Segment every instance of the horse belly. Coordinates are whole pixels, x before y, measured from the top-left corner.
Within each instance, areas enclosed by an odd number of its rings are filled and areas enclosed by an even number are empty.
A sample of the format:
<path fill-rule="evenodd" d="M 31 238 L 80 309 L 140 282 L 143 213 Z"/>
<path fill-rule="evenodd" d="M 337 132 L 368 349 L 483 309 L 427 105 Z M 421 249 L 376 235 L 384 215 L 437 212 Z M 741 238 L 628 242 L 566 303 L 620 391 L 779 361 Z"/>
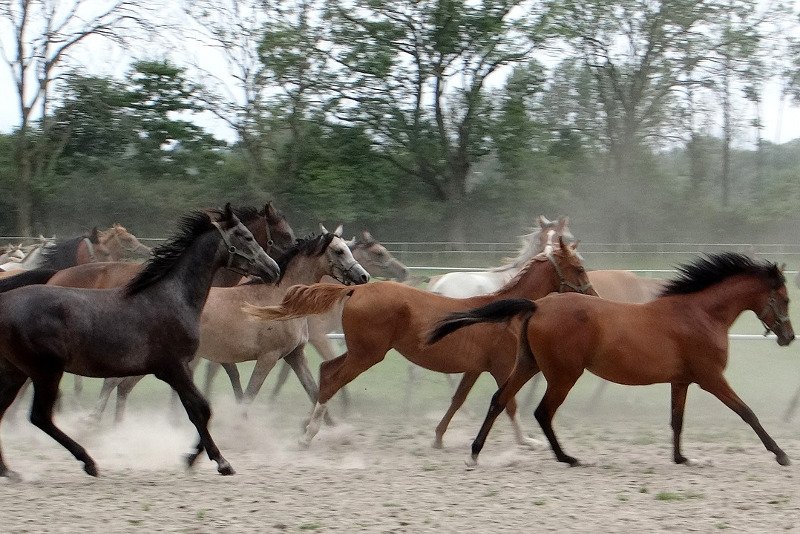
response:
<path fill-rule="evenodd" d="M 628 385 L 645 385 L 674 382 L 684 375 L 683 361 L 676 357 L 677 348 L 674 342 L 669 339 L 656 339 L 646 336 L 637 337 L 625 336 L 615 336 L 603 343 L 602 347 L 587 365 L 587 369 L 594 374 L 608 381 Z"/>

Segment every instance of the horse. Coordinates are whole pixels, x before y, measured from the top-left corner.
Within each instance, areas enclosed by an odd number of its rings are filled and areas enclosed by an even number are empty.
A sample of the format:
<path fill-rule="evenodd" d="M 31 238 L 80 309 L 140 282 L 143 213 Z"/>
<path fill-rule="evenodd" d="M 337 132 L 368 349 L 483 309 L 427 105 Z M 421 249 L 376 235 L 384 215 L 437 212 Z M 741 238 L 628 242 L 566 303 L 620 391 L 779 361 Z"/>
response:
<path fill-rule="evenodd" d="M 574 238 L 568 228 L 569 220 L 566 216 L 556 221 L 551 221 L 541 214 L 537 219 L 538 226 L 531 232 L 519 238 L 521 246 L 515 258 L 508 259 L 506 264 L 483 271 L 471 271 L 451 272 L 431 279 L 428 286 L 429 291 L 453 298 L 464 298 L 492 293 L 498 290 L 516 276 L 531 258 L 544 251 L 545 246 L 556 243 L 558 236 L 563 236 L 567 242 L 573 242 Z"/>
<path fill-rule="evenodd" d="M 396 258 L 365 229 L 359 234 L 346 243 L 356 261 L 365 268 L 371 277 L 391 278 L 403 283 L 408 277 L 408 268 Z M 341 331 L 341 307 L 338 306 L 327 313 L 307 317 L 309 342 L 315 349 L 323 360 L 331 360 L 337 356 L 327 334 Z M 275 399 L 289 375 L 290 367 L 284 363 L 280 368 L 275 385 L 271 393 L 271 398 Z M 349 408 L 350 402 L 347 388 L 342 388 L 341 397 L 345 408 Z M 334 234 L 341 236 L 344 228 L 340 225 L 334 230 Z M 323 278 L 322 281 L 334 281 L 329 278 Z M 320 225 L 322 231 L 327 232 L 324 226 Z"/>
<path fill-rule="evenodd" d="M 495 419 L 503 408 L 529 379 L 541 371 L 547 381 L 547 389 L 535 415 L 558 461 L 574 466 L 580 464 L 576 458 L 563 452 L 552 428 L 552 418 L 582 373 L 587 370 L 609 381 L 628 385 L 671 384 L 671 424 L 673 431 L 673 461 L 679 465 L 690 462 L 681 451 L 681 434 L 688 387 L 693 382 L 719 399 L 752 427 L 768 451 L 773 452 L 779 465 L 789 465 L 789 458 L 762 427 L 754 413 L 736 394 L 723 376 L 728 360 L 728 331 L 737 317 L 747 310 L 753 311 L 768 330 L 776 333 L 778 346 L 787 346 L 795 337 L 788 313 L 789 300 L 782 269 L 775 264 L 737 253 L 708 254 L 679 268 L 677 277 L 668 281 L 658 298 L 646 304 L 627 304 L 589 296 L 572 294 L 545 297 L 536 301 L 517 299 L 497 301 L 482 307 L 452 314 L 441 320 L 428 339 L 434 347 L 467 325 L 485 326 L 518 317 L 522 318 L 516 363 L 513 371 L 493 397 L 483 425 L 473 443 L 469 465 L 474 466 Z"/>
<path fill-rule="evenodd" d="M 333 277 L 345 285 L 367 283 L 369 276 L 353 257 L 344 240 L 329 233 L 299 241 L 278 260 L 281 274 L 276 287 L 259 283 L 246 283 L 231 287 L 212 287 L 202 313 L 200 324 L 200 342 L 193 365 L 202 357 L 208 360 L 210 364 L 234 364 L 256 360 L 246 391 L 242 391 L 237 372 L 232 382 L 237 401 L 249 404 L 255 397 L 273 366 L 281 359 L 285 359 L 295 372 L 312 401 L 316 401 L 318 388 L 309 370 L 304 350 L 308 337 L 308 328 L 305 320 L 273 322 L 256 321 L 241 311 L 242 302 L 256 302 L 263 305 L 278 303 L 289 287 L 298 283 L 313 283 L 325 276 Z M 121 421 L 128 393 L 144 376 L 122 378 L 119 382 L 115 421 Z M 101 395 L 95 414 L 99 419 L 108 397 Z M 204 392 L 207 399 L 210 395 L 212 374 L 207 374 Z"/>
<path fill-rule="evenodd" d="M 326 413 L 327 402 L 340 388 L 383 359 L 392 347 L 410 361 L 427 369 L 444 373 L 465 373 L 453 397 L 450 407 L 437 427 L 434 447 L 441 447 L 443 435 L 451 418 L 464 401 L 471 388 L 481 373 L 487 370 L 500 385 L 512 371 L 516 342 L 513 333 L 496 325 L 487 325 L 479 330 L 456 336 L 437 346 L 426 345 L 427 333 L 437 319 L 446 313 L 513 296 L 540 297 L 555 291 L 576 291 L 594 294 L 574 245 L 565 245 L 560 238 L 560 247 L 550 247 L 543 253 L 534 257 L 516 277 L 499 291 L 490 295 L 459 299 L 450 298 L 391 281 L 381 281 L 353 288 L 332 284 L 299 285 L 290 289 L 279 307 L 244 306 L 247 312 L 263 319 L 292 319 L 326 311 L 348 296 L 343 311 L 342 322 L 347 348 L 345 354 L 321 364 L 319 398 L 299 444 L 306 447 L 319 429 L 321 417 Z M 516 414 L 516 404 L 511 400 L 506 408 L 519 442 L 526 445 L 533 442 L 522 433 Z"/>
<path fill-rule="evenodd" d="M 84 264 L 57 271 L 53 270 L 37 269 L 18 274 L 7 280 L 0 280 L 0 293 L 14 288 L 37 283 L 66 287 L 75 287 L 99 289 L 122 287 L 137 275 L 142 269 L 142 265 L 128 262 L 99 262 Z M 269 202 L 261 211 L 251 207 L 234 208 L 233 212 L 252 234 L 256 242 L 268 253 L 275 255 L 275 251 L 282 255 L 294 245 L 294 232 L 285 219 Z M 125 401 L 130 390 L 139 380 L 131 382 L 122 377 L 105 378 L 94 413 L 96 419 L 100 418 L 114 388 L 118 387 L 116 421 L 121 421 Z M 223 267 L 217 270 L 212 281 L 212 287 L 228 287 L 237 285 L 242 280 L 242 274 Z M 227 373 L 238 381 L 238 372 L 233 365 L 224 364 Z M 76 375 L 76 391 L 80 382 Z"/>
<path fill-rule="evenodd" d="M 235 474 L 232 466 L 222 455 L 208 431 L 211 408 L 191 381 L 188 365 L 199 343 L 200 316 L 215 271 L 222 265 L 274 281 L 279 275 L 278 266 L 254 240 L 252 235 L 238 220 L 228 204 L 224 209 L 193 212 L 181 219 L 180 230 L 171 240 L 157 248 L 143 270 L 123 288 L 104 290 L 33 285 L 0 294 L 0 421 L 27 378 L 33 381 L 34 392 L 30 421 L 53 438 L 81 462 L 87 475 L 98 476 L 97 465 L 84 448 L 56 427 L 52 418 L 60 380 L 64 372 L 96 377 L 137 375 L 149 372 L 166 382 L 178 393 L 190 419 L 200 434 L 196 450 L 186 457 L 190 467 L 204 450 L 222 475 Z M 8 466 L 0 453 L 0 476 L 19 478 Z"/>

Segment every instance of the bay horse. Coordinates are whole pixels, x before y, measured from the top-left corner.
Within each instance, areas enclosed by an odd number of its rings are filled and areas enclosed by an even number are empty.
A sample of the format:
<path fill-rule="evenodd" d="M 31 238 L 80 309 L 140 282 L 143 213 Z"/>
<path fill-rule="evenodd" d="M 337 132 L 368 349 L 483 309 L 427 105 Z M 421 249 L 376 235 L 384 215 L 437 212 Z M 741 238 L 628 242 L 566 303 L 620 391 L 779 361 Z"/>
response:
<path fill-rule="evenodd" d="M 379 277 L 386 279 L 393 279 L 403 283 L 408 277 L 408 268 L 398 260 L 379 242 L 366 229 L 346 242 L 355 260 L 367 271 L 371 278 Z M 337 356 L 332 343 L 327 334 L 333 332 L 342 332 L 341 320 L 342 310 L 340 305 L 323 314 L 307 316 L 309 341 L 323 360 L 331 360 Z M 275 399 L 289 376 L 290 367 L 285 363 L 280 367 L 276 382 L 271 393 L 271 398 Z M 341 398 L 346 410 L 350 405 L 349 395 L 346 387 L 341 389 Z M 335 235 L 341 236 L 344 228 L 340 225 L 333 231 Z M 323 277 L 322 282 L 335 282 L 331 277 Z M 322 231 L 327 232 L 325 226 L 319 225 Z"/>
<path fill-rule="evenodd" d="M 257 321 L 241 310 L 243 301 L 263 305 L 279 303 L 289 287 L 299 283 L 312 283 L 330 275 L 345 285 L 367 283 L 369 274 L 355 261 L 344 240 L 333 234 L 327 234 L 300 240 L 278 260 L 281 274 L 276 286 L 262 283 L 246 283 L 231 287 L 212 287 L 202 313 L 200 324 L 200 341 L 192 367 L 203 357 L 211 364 L 234 364 L 256 360 L 246 391 L 242 391 L 238 376 L 232 381 L 237 401 L 249 404 L 254 399 L 272 368 L 281 359 L 286 360 L 295 372 L 312 401 L 316 403 L 318 388 L 308 366 L 304 350 L 309 335 L 306 319 L 279 322 Z M 121 420 L 127 395 L 143 376 L 122 378 L 118 388 L 116 421 Z M 206 377 L 205 397 L 210 395 L 211 383 L 210 374 Z M 102 394 L 97 409 L 101 414 L 105 404 Z"/>
<path fill-rule="evenodd" d="M 26 286 L 0 295 L 0 420 L 28 377 L 33 381 L 34 393 L 30 420 L 73 454 L 83 464 L 86 474 L 98 475 L 97 465 L 84 448 L 57 428 L 52 418 L 60 380 L 64 372 L 96 377 L 138 375 L 149 372 L 166 382 L 177 392 L 200 438 L 195 450 L 186 459 L 191 467 L 204 449 L 216 464 L 219 474 L 228 475 L 235 473 L 230 463 L 223 457 L 208 431 L 210 408 L 191 380 L 188 365 L 198 345 L 200 316 L 215 271 L 222 265 L 274 281 L 279 275 L 278 266 L 254 240 L 252 234 L 238 220 L 228 204 L 224 209 L 195 212 L 185 216 L 175 237 L 157 248 L 143 270 L 123 288 L 100 290 L 39 285 Z M 8 467 L 0 453 L 0 476 L 17 477 Z"/>
<path fill-rule="evenodd" d="M 576 291 L 594 294 L 574 245 L 566 245 L 560 240 L 560 247 L 550 248 L 532 259 L 514 279 L 496 293 L 464 299 L 454 299 L 391 281 L 381 281 L 353 288 L 332 284 L 301 285 L 290 288 L 280 306 L 266 307 L 246 305 L 245 311 L 263 319 L 292 319 L 327 311 L 343 299 L 348 298 L 344 305 L 342 323 L 347 349 L 343 355 L 321 363 L 319 400 L 313 410 L 300 444 L 307 447 L 318 431 L 329 400 L 339 389 L 382 360 L 392 347 L 410 361 L 427 369 L 444 373 L 465 373 L 447 412 L 436 429 L 435 447 L 442 447 L 442 438 L 451 418 L 464 401 L 468 393 L 481 373 L 487 370 L 500 385 L 512 371 L 516 346 L 515 335 L 503 326 L 489 325 L 454 336 L 435 346 L 426 344 L 427 334 L 437 320 L 446 313 L 469 308 L 503 298 L 524 296 L 538 298 L 555 291 Z M 512 398 L 506 407 L 519 443 L 529 444 L 533 441 L 523 435 L 516 415 L 516 405 Z"/>
<path fill-rule="evenodd" d="M 788 313 L 789 300 L 782 270 L 777 265 L 741 254 L 729 252 L 707 255 L 679 268 L 677 277 L 667 282 L 659 298 L 644 304 L 629 304 L 576 294 L 548 296 L 535 302 L 524 299 L 501 300 L 472 310 L 451 314 L 440 322 L 428 339 L 434 346 L 447 341 L 449 334 L 470 331 L 461 327 L 475 324 L 477 328 L 521 316 L 522 325 L 514 370 L 493 397 L 485 420 L 473 444 L 469 464 L 474 466 L 495 419 L 503 408 L 529 379 L 541 371 L 547 381 L 547 390 L 534 413 L 558 461 L 574 466 L 580 462 L 562 451 L 552 427 L 552 419 L 578 378 L 587 370 L 609 381 L 628 385 L 671 384 L 671 424 L 673 431 L 673 461 L 680 464 L 689 462 L 681 450 L 681 434 L 688 387 L 693 382 L 715 396 L 751 426 L 768 450 L 774 453 L 779 465 L 789 465 L 789 458 L 762 427 L 754 413 L 735 393 L 724 377 L 728 359 L 728 330 L 739 315 L 747 310 L 754 311 L 766 328 L 776 334 L 778 346 L 787 346 L 795 337 Z"/>

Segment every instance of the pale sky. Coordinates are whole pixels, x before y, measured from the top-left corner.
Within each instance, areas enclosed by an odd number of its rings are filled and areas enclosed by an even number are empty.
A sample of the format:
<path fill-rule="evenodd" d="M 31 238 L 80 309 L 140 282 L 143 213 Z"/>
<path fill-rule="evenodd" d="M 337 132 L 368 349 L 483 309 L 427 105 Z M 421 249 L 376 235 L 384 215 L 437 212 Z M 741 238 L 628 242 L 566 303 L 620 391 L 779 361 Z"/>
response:
<path fill-rule="evenodd" d="M 762 108 L 763 121 L 765 126 L 763 134 L 767 141 L 780 144 L 800 137 L 800 107 L 791 103 L 787 97 L 780 103 L 780 89 L 777 82 L 771 82 L 767 87 Z M 130 51 L 122 50 L 105 40 L 97 38 L 86 43 L 77 55 L 78 62 L 86 66 L 85 70 L 91 74 L 121 77 L 127 69 L 131 59 Z M 0 94 L 3 104 L 0 108 L 0 132 L 7 133 L 19 124 L 19 116 L 15 94 L 15 89 L 7 65 L 3 62 L 0 66 Z M 195 121 L 218 137 L 230 141 L 235 141 L 235 134 L 221 121 L 208 113 L 203 116 L 194 118 Z M 751 109 L 742 109 L 737 118 L 741 126 L 736 139 L 736 145 L 750 145 L 754 137 L 753 129 L 743 127 L 749 120 Z M 151 43 L 153 50 L 144 50 L 136 56 L 143 58 L 157 59 L 168 53 L 168 48 L 161 49 L 157 43 Z M 215 61 L 215 50 L 201 50 L 197 52 L 209 65 L 220 64 L 220 73 L 224 72 L 223 61 Z M 182 59 L 171 53 L 173 61 L 181 66 Z"/>

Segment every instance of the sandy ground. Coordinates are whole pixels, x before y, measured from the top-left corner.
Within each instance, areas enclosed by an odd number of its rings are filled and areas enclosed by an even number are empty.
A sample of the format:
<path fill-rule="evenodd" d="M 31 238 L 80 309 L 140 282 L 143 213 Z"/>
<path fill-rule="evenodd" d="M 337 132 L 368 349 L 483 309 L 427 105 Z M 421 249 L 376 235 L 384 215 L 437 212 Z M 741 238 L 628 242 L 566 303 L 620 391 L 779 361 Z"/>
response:
<path fill-rule="evenodd" d="M 203 458 L 192 472 L 184 470 L 180 457 L 195 443 L 194 431 L 184 420 L 174 427 L 165 411 L 132 411 L 125 423 L 117 428 L 106 422 L 92 430 L 82 422 L 83 411 L 67 408 L 57 421 L 90 451 L 100 467 L 100 478 L 87 477 L 68 453 L 22 418 L 4 425 L 1 444 L 8 463 L 23 476 L 23 482 L 0 481 L 0 532 L 513 532 L 538 530 L 584 532 L 621 531 L 694 531 L 741 530 L 753 532 L 800 531 L 800 442 L 796 424 L 783 423 L 777 415 L 760 413 L 763 424 L 794 461 L 790 467 L 780 467 L 749 428 L 713 400 L 692 401 L 703 393 L 691 391 L 684 438 L 684 453 L 705 463 L 699 468 L 671 464 L 670 430 L 667 424 L 668 396 L 655 395 L 664 401 L 660 410 L 631 397 L 622 402 L 609 401 L 602 413 L 567 404 L 555 423 L 564 449 L 590 465 L 573 468 L 557 463 L 548 448 L 530 450 L 514 445 L 506 417 L 499 418 L 475 471 L 466 471 L 464 461 L 488 400 L 480 394 L 453 422 L 442 450 L 431 449 L 432 431 L 447 402 L 413 409 L 413 415 L 392 412 L 379 403 L 361 402 L 334 427 L 325 427 L 307 451 L 295 445 L 308 403 L 257 403 L 243 420 L 239 408 L 216 400 L 212 431 L 225 455 L 237 471 L 234 477 L 217 476 L 214 464 Z M 531 436 L 542 437 L 529 414 L 522 419 Z"/>

